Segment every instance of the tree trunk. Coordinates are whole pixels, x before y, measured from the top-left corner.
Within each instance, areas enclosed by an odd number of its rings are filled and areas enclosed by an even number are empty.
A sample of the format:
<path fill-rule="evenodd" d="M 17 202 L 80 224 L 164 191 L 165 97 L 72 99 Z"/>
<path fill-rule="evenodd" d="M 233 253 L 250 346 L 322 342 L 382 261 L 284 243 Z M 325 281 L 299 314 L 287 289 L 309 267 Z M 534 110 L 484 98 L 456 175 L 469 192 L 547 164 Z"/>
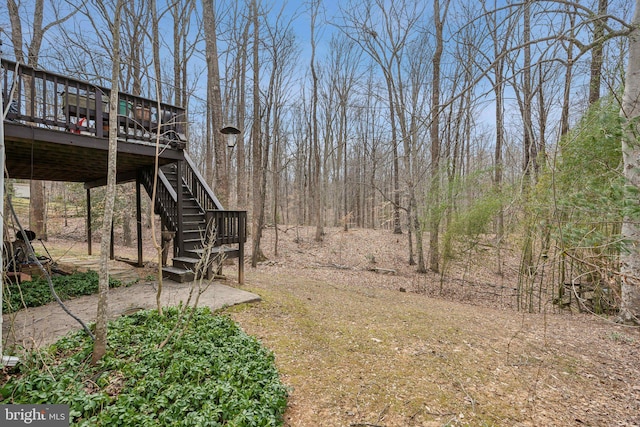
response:
<path fill-rule="evenodd" d="M 393 234 L 402 234 L 402 231 L 400 217 L 400 192 L 399 169 L 399 157 L 397 135 L 397 131 L 395 123 L 394 104 L 391 88 L 389 86 L 391 82 L 387 82 L 389 89 L 390 114 L 393 152 L 393 167 L 392 171 L 393 181 Z"/>
<path fill-rule="evenodd" d="M 109 120 L 108 170 L 102 231 L 99 272 L 99 284 L 94 347 L 92 355 L 92 363 L 96 364 L 106 353 L 107 338 L 108 301 L 109 281 L 108 262 L 110 253 L 111 233 L 116 188 L 117 154 L 117 135 L 118 123 L 116 114 L 111 114 Z M 112 57 L 110 111 L 118 111 L 118 86 L 120 75 L 120 31 L 121 13 L 123 6 L 123 0 L 117 0 L 113 17 L 112 34 L 113 39 L 112 46 Z"/>
<path fill-rule="evenodd" d="M 313 205 L 316 223 L 315 240 L 317 242 L 322 241 L 324 233 L 323 226 L 324 216 L 322 207 L 323 190 L 320 179 L 321 167 L 318 122 L 317 114 L 318 102 L 318 79 L 316 71 L 315 58 L 316 51 L 315 30 L 315 23 L 319 4 L 317 0 L 313 0 L 311 7 L 311 54 L 310 67 L 311 71 L 313 88 L 312 103 L 312 115 L 311 119 L 312 131 L 311 137 L 313 162 L 312 167 L 313 172 L 312 175 L 313 191 L 311 196 L 314 201 Z"/>
<path fill-rule="evenodd" d="M 537 166 L 536 145 L 534 141 L 532 117 L 532 108 L 531 104 L 532 100 L 531 69 L 531 26 L 530 22 L 531 8 L 531 0 L 526 0 L 524 4 L 524 28 L 523 32 L 524 44 L 523 74 L 522 95 L 522 116 L 524 128 L 523 137 L 524 154 L 523 169 L 525 179 L 523 184 L 528 186 L 532 184 L 531 175 L 536 176 Z M 526 191 L 530 190 L 527 187 Z"/>
<path fill-rule="evenodd" d="M 45 217 L 46 203 L 44 181 L 36 180 L 30 180 L 30 194 L 29 217 L 29 227 L 31 231 L 35 232 L 36 236 L 44 240 L 47 240 Z"/>
<path fill-rule="evenodd" d="M 205 35 L 206 47 L 207 77 L 208 108 L 210 112 L 209 116 L 210 138 L 207 142 L 206 168 L 210 171 L 207 176 L 214 189 L 219 200 L 223 206 L 227 206 L 229 199 L 229 180 L 228 176 L 226 146 L 219 131 L 222 127 L 223 116 L 222 111 L 222 102 L 220 84 L 220 75 L 217 46 L 216 19 L 213 0 L 203 0 L 203 23 Z M 211 167 L 215 168 L 212 172 Z"/>
<path fill-rule="evenodd" d="M 598 19 L 594 20 L 594 26 L 593 41 L 596 43 L 591 52 L 592 56 L 590 67 L 589 103 L 590 105 L 598 101 L 600 97 L 601 79 L 601 75 L 603 60 L 604 41 L 603 40 L 607 18 L 604 16 L 607 14 L 608 4 L 608 0 L 598 0 Z"/>
<path fill-rule="evenodd" d="M 261 246 L 262 231 L 264 224 L 264 210 L 266 194 L 264 195 L 262 182 L 263 172 L 261 118 L 260 99 L 260 79 L 259 44 L 260 40 L 259 33 L 259 21 L 257 0 L 252 0 L 252 14 L 254 35 L 253 42 L 253 113 L 252 142 L 253 157 L 252 161 L 253 175 L 252 179 L 253 197 L 252 245 L 252 252 L 251 265 L 255 268 L 259 262 L 265 259 Z"/>
<path fill-rule="evenodd" d="M 570 105 L 571 85 L 573 73 L 573 52 L 574 42 L 569 41 L 567 48 L 567 55 L 565 73 L 563 95 L 563 99 L 560 123 L 560 135 L 561 137 L 565 135 L 569 132 L 569 115 Z M 567 6 L 567 14 L 568 12 L 571 31 L 570 36 L 573 37 L 573 29 L 575 26 L 575 14 L 570 12 Z"/>
<path fill-rule="evenodd" d="M 534 273 L 533 254 L 534 229 L 531 223 L 531 213 L 528 207 L 533 179 L 532 174 L 536 169 L 537 164 L 533 134 L 531 99 L 531 48 L 529 43 L 531 39 L 530 24 L 530 16 L 531 0 L 526 0 L 523 5 L 524 9 L 524 18 L 523 41 L 525 43 L 523 65 L 523 79 L 521 99 L 521 112 L 523 123 L 523 187 L 522 192 L 525 209 L 524 226 L 524 240 L 520 270 L 521 276 L 521 283 L 518 287 L 518 309 L 527 307 L 531 312 L 533 301 L 531 297 L 532 286 L 529 282 Z"/>
<path fill-rule="evenodd" d="M 28 64 L 35 67 L 38 65 L 40 48 L 44 34 L 43 24 L 44 12 L 44 0 L 37 0 L 34 5 L 33 22 L 33 31 L 31 43 L 27 47 L 27 54 L 26 59 L 23 50 L 23 37 L 22 24 L 19 9 L 19 5 L 13 0 L 7 0 L 7 5 L 11 26 L 11 37 L 14 48 L 14 53 L 17 61 Z M 30 180 L 29 229 L 34 232 L 38 238 L 47 239 L 45 217 L 46 206 L 44 182 L 39 180 Z M 28 103 L 26 106 L 27 111 L 31 108 L 30 102 L 32 98 L 30 94 L 31 86 L 26 79 L 24 83 L 25 97 Z"/>
<path fill-rule="evenodd" d="M 238 209 L 247 209 L 247 185 L 246 160 L 244 136 L 245 118 L 245 100 L 246 76 L 249 33 L 250 24 L 248 21 L 244 28 L 242 39 L 242 44 L 240 53 L 241 57 L 239 61 L 238 92 L 237 90 L 238 127 L 242 132 L 239 136 L 236 149 L 237 183 L 236 182 L 237 202 Z"/>
<path fill-rule="evenodd" d="M 629 37 L 629 57 L 626 75 L 626 83 L 623 97 L 621 114 L 623 118 L 625 131 L 622 141 L 622 147 L 624 167 L 623 172 L 628 184 L 635 190 L 628 195 L 634 204 L 638 204 L 637 191 L 640 186 L 640 149 L 637 136 L 640 131 L 637 120 L 640 116 L 640 0 L 636 0 L 635 11 L 632 23 L 634 28 Z M 625 216 L 622 226 L 622 237 L 630 243 L 620 256 L 621 264 L 620 268 L 622 279 L 621 288 L 622 294 L 620 311 L 618 321 L 627 324 L 640 324 L 640 228 L 635 217 Z"/>
<path fill-rule="evenodd" d="M 449 1 L 445 1 L 444 6 L 445 10 L 441 17 L 440 0 L 434 0 L 434 15 L 436 34 L 436 46 L 433 58 L 433 67 L 430 134 L 431 144 L 431 192 L 432 196 L 430 202 L 432 205 L 429 228 L 430 234 L 429 247 L 430 251 L 429 264 L 430 271 L 439 272 L 439 237 L 440 215 L 439 207 L 440 201 L 440 137 L 439 133 L 440 109 L 440 86 L 441 60 L 444 48 L 443 43 L 443 28 Z"/>

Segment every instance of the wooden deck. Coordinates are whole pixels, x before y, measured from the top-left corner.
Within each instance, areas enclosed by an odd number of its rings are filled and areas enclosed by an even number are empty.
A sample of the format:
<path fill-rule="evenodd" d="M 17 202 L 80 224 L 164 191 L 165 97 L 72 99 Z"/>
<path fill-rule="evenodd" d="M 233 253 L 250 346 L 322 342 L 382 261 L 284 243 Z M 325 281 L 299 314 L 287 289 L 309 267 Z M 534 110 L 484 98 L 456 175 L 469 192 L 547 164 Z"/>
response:
<path fill-rule="evenodd" d="M 118 93 L 118 111 L 109 111 L 110 89 L 2 59 L 3 77 L 1 82 L 3 110 L 7 112 L 4 124 L 6 167 L 10 178 L 73 182 L 83 182 L 87 191 L 87 206 L 90 207 L 91 188 L 105 185 L 107 176 L 109 120 L 116 114 L 118 135 L 117 182 L 136 181 L 136 216 L 138 243 L 138 265 L 142 265 L 142 231 L 141 192 L 142 186 L 151 196 L 156 176 L 157 183 L 154 212 L 160 216 L 164 230 L 174 233 L 174 266 L 170 269 L 183 281 L 196 276 L 212 278 L 214 268 L 219 272 L 223 257 L 239 257 L 238 281 L 244 282 L 244 244 L 246 240 L 246 211 L 226 211 L 186 153 L 186 112 L 183 108 L 124 93 Z M 87 232 L 88 254 L 92 253 L 91 212 L 87 211 Z M 199 262 L 204 248 L 212 247 L 213 256 L 206 256 L 206 266 Z M 159 152 L 159 170 L 154 170 L 156 151 Z"/>
<path fill-rule="evenodd" d="M 102 185 L 106 181 L 107 169 L 109 108 L 108 103 L 111 89 L 8 61 L 2 59 L 3 77 L 1 83 L 3 109 L 9 111 L 4 123 L 6 160 L 9 177 L 13 178 L 76 182 L 83 182 L 89 187 Z M 134 180 L 139 169 L 152 166 L 154 162 L 156 138 L 160 137 L 160 165 L 171 163 L 184 159 L 186 114 L 183 108 L 124 93 L 119 93 L 118 126 L 118 182 Z"/>

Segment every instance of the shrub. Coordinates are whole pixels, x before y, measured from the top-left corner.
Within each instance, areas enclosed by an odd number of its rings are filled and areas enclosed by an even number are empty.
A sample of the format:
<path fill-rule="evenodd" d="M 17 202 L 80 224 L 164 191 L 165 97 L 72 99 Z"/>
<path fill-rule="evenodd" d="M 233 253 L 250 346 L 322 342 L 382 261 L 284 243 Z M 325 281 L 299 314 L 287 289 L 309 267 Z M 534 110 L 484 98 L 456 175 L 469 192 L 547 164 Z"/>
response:
<path fill-rule="evenodd" d="M 55 300 L 51 292 L 46 278 L 39 278 L 32 281 L 26 282 L 19 284 L 7 284 L 4 289 L 3 294 L 3 313 L 9 313 L 14 312 L 27 307 L 39 307 Z M 67 300 L 74 297 L 93 294 L 98 291 L 98 274 L 92 270 L 84 273 L 77 273 L 67 276 L 58 276 L 52 277 L 54 288 L 62 301 Z M 122 285 L 121 281 L 110 278 L 110 288 L 118 287 Z"/>
<path fill-rule="evenodd" d="M 155 311 L 143 311 L 111 322 L 108 329 L 109 351 L 97 366 L 90 365 L 92 342 L 80 332 L 65 337 L 41 353 L 34 353 L 20 366 L 18 375 L 7 382 L 0 390 L 4 403 L 69 404 L 72 425 L 91 426 L 280 426 L 286 405 L 287 390 L 280 381 L 272 353 L 267 350 L 254 338 L 247 335 L 229 318 L 212 314 L 208 308 L 196 309 L 187 328 L 162 349 L 157 348 L 180 319 L 179 309 L 169 308 L 162 317 Z"/>

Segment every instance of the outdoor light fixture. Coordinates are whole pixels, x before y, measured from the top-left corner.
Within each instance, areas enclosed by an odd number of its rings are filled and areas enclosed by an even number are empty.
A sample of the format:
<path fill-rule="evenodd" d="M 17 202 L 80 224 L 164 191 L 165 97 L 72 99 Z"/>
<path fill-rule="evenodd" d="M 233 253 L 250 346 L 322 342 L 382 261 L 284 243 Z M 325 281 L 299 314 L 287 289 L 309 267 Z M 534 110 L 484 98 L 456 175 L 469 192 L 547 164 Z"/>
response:
<path fill-rule="evenodd" d="M 221 133 L 226 136 L 227 148 L 231 148 L 235 147 L 236 143 L 237 135 L 241 133 L 241 131 L 237 128 L 233 126 L 225 126 L 224 128 L 220 129 L 220 133 Z"/>

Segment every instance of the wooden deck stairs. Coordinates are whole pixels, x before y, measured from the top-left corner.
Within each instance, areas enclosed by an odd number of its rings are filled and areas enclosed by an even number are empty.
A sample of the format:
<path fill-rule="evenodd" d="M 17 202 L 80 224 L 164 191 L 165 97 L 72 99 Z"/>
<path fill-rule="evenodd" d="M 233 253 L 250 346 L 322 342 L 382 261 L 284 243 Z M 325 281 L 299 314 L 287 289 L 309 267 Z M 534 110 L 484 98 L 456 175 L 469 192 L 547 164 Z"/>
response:
<path fill-rule="evenodd" d="M 110 89 L 87 82 L 2 59 L 0 65 L 1 110 L 6 114 L 2 123 L 6 156 L 6 169 L 10 178 L 84 183 L 87 194 L 87 224 L 91 224 L 90 189 L 105 185 L 108 172 L 108 148 L 109 118 L 116 114 L 118 156 L 116 178 L 118 183 L 137 181 L 136 213 L 138 228 L 138 265 L 142 264 L 142 238 L 140 193 L 142 185 L 151 196 L 154 191 L 155 163 L 159 164 L 155 194 L 155 213 L 159 215 L 164 229 L 173 234 L 173 265 L 164 268 L 166 276 L 181 283 L 198 277 L 211 278 L 219 272 L 224 258 L 238 258 L 238 282 L 244 282 L 244 245 L 246 238 L 246 211 L 226 211 L 200 174 L 185 149 L 187 144 L 185 128 L 188 121 L 186 109 L 140 96 L 118 92 L 118 111 L 109 111 Z M 88 254 L 91 255 L 91 228 L 87 225 Z M 159 142 L 161 150 L 158 156 L 156 146 Z"/>
<path fill-rule="evenodd" d="M 175 234 L 172 265 L 163 267 L 165 277 L 178 282 L 185 282 L 200 278 L 211 279 L 217 274 L 221 274 L 221 266 L 225 259 L 238 258 L 238 282 L 244 283 L 244 244 L 246 240 L 246 212 L 224 210 L 220 203 L 197 170 L 189 156 L 185 152 L 185 161 L 163 166 L 158 172 L 155 211 L 162 218 L 163 228 Z M 153 170 L 145 169 L 142 174 L 141 181 L 149 194 L 153 193 Z"/>

